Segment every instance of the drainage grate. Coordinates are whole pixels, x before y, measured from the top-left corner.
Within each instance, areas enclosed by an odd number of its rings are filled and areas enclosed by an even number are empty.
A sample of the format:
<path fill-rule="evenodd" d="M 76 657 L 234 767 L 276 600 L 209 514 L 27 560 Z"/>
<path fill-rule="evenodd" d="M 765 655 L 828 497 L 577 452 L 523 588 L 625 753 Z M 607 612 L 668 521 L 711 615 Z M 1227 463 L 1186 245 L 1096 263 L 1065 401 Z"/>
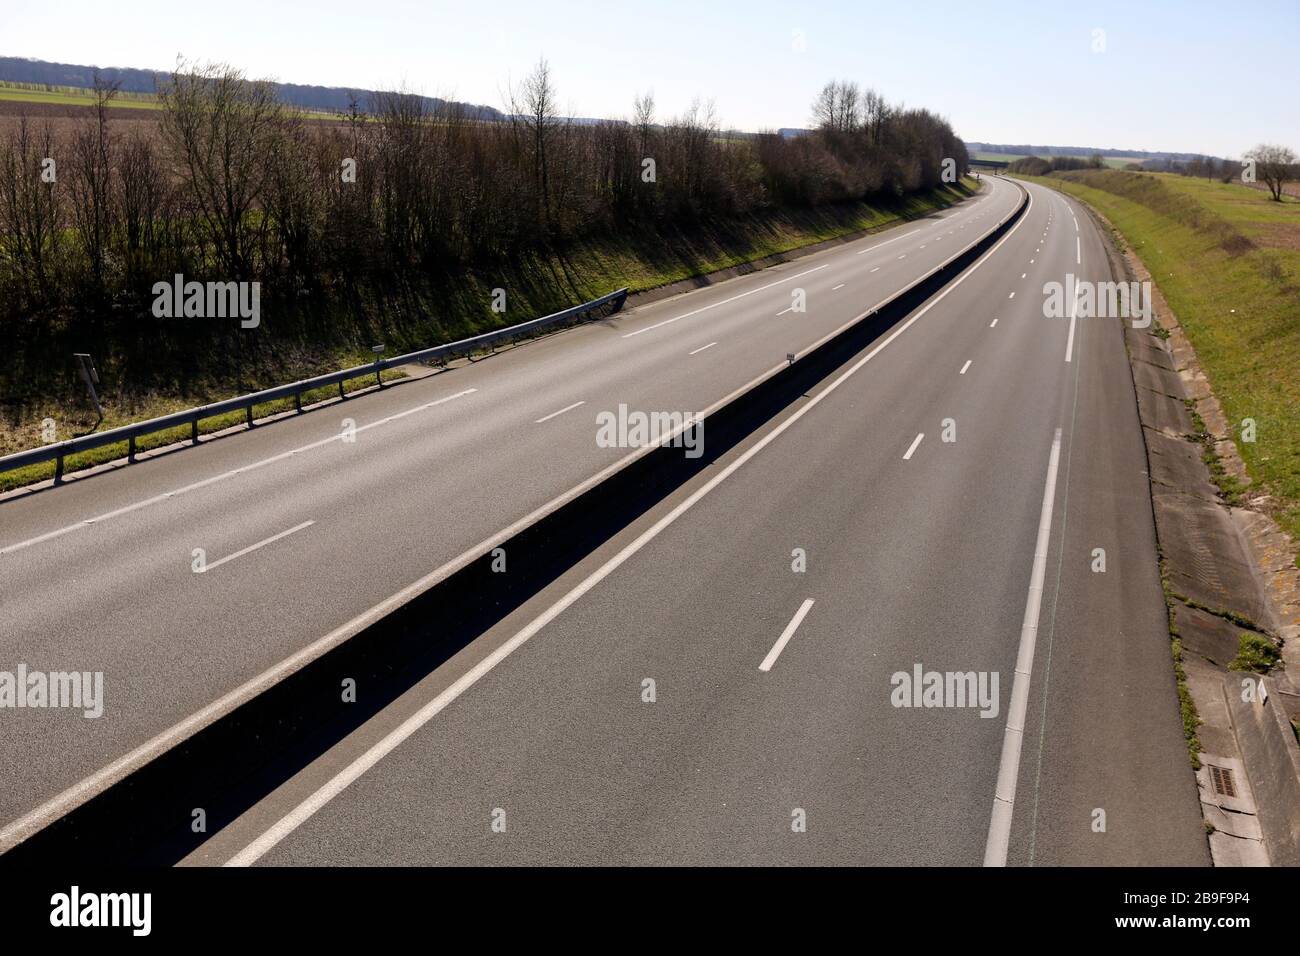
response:
<path fill-rule="evenodd" d="M 1229 797 L 1234 797 L 1238 796 L 1232 769 L 1210 765 L 1209 769 L 1212 783 L 1217 794 Z"/>

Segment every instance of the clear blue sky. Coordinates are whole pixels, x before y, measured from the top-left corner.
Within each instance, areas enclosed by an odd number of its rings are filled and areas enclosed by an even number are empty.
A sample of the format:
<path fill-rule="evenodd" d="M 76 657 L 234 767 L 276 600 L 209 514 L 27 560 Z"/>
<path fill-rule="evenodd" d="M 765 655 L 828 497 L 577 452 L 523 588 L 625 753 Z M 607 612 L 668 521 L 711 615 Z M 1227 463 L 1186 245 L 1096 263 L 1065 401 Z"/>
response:
<path fill-rule="evenodd" d="M 850 78 L 880 90 L 891 101 L 926 106 L 946 116 L 965 140 L 1239 154 L 1258 141 L 1277 141 L 1300 150 L 1300 0 L 1263 0 L 1246 4 L 1184 0 L 1072 3 L 1052 1 L 987 3 L 845 0 L 810 3 L 720 0 L 506 0 L 454 3 L 407 0 L 212 0 L 204 3 L 133 0 L 121 5 L 88 0 L 20 4 L 6 0 L 0 54 L 101 65 L 169 69 L 177 56 L 227 61 L 257 75 L 293 82 L 373 88 L 398 86 L 500 107 L 505 84 L 524 75 L 542 54 L 550 61 L 564 104 L 577 115 L 624 116 L 638 91 L 653 90 L 663 116 L 681 112 L 696 97 L 713 100 L 724 124 L 744 129 L 807 125 L 810 101 L 827 78 Z M 1105 30 L 1105 52 L 1093 52 L 1094 29 Z M 802 31 L 804 50 L 795 49 L 795 31 Z"/>

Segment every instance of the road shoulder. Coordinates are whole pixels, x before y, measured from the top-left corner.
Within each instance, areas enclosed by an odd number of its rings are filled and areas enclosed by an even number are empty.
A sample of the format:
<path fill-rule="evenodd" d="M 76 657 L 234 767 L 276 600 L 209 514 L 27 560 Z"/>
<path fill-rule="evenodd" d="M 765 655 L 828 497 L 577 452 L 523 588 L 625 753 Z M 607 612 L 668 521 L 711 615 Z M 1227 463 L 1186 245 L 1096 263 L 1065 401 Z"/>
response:
<path fill-rule="evenodd" d="M 1097 221 L 1117 273 L 1129 281 L 1150 282 L 1155 323 L 1148 329 L 1125 327 L 1125 338 L 1132 367 L 1148 461 L 1150 486 L 1184 721 L 1214 865 L 1300 865 L 1300 757 L 1291 723 L 1300 718 L 1300 687 L 1294 677 L 1300 665 L 1300 572 L 1286 559 L 1296 549 L 1272 519 L 1235 492 L 1250 483 L 1226 419 L 1193 348 L 1145 265 L 1108 221 L 1079 198 L 1074 197 Z M 1240 650 L 1249 642 L 1264 642 L 1277 650 L 1282 663 L 1267 674 L 1244 668 Z"/>

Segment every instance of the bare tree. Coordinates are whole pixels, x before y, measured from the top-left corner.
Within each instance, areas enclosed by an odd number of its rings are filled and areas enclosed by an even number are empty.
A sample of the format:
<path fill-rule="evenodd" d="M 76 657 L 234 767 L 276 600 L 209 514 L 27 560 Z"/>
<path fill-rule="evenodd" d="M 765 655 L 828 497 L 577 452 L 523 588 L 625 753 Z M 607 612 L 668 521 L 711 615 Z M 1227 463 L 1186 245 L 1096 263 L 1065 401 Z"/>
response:
<path fill-rule="evenodd" d="M 188 65 L 182 62 L 158 92 L 163 111 L 162 129 L 222 270 L 233 276 L 251 274 L 268 226 L 267 217 L 253 215 L 266 191 L 272 168 L 265 158 L 273 154 L 286 114 L 276 97 L 272 82 L 248 80 L 241 71 L 222 64 Z"/>
<path fill-rule="evenodd" d="M 72 163 L 69 180 L 72 199 L 72 212 L 82 251 L 88 261 L 94 290 L 99 295 L 104 291 L 105 256 L 109 241 L 110 223 L 116 219 L 113 211 L 112 174 L 114 147 L 109 128 L 109 106 L 119 90 L 120 83 L 107 81 L 95 70 L 92 91 L 95 100 L 91 114 L 73 134 L 71 142 Z"/>
<path fill-rule="evenodd" d="M 63 208 L 58 189 L 55 141 L 51 126 L 47 123 L 35 131 L 23 115 L 0 156 L 0 233 L 6 237 L 4 253 L 29 302 L 48 304 L 55 300 L 58 292 L 56 278 Z"/>
<path fill-rule="evenodd" d="M 849 81 L 841 81 L 840 85 L 838 106 L 836 117 L 837 128 L 844 133 L 851 133 L 856 131 L 860 125 L 861 120 L 860 109 L 860 90 L 857 84 Z"/>
<path fill-rule="evenodd" d="M 391 263 L 398 266 L 406 265 L 425 248 L 428 237 L 426 229 L 430 219 L 432 180 L 428 153 L 433 127 L 429 106 L 424 97 L 406 91 L 389 91 L 377 95 L 375 109 L 378 125 L 376 151 L 379 168 L 378 193 L 382 232 Z"/>
<path fill-rule="evenodd" d="M 161 271 L 158 267 L 174 264 L 162 262 L 169 225 L 173 220 L 169 206 L 171 193 L 163 163 L 153 141 L 148 135 L 137 132 L 126 139 L 118 151 L 116 192 L 119 198 L 120 227 L 117 240 L 123 267 L 131 284 L 151 269 Z M 179 240 L 169 251 L 176 253 Z"/>
<path fill-rule="evenodd" d="M 524 146 L 531 161 L 533 177 L 533 197 L 537 220 L 544 230 L 549 230 L 551 223 L 550 152 L 559 124 L 556 91 L 551 80 L 549 64 L 541 57 L 534 69 L 518 88 L 510 92 L 510 107 L 512 122 L 522 127 Z"/>
<path fill-rule="evenodd" d="M 812 110 L 814 122 L 820 130 L 826 131 L 834 130 L 839 108 L 839 83 L 833 80 L 825 84 L 818 94 L 814 101 Z"/>
<path fill-rule="evenodd" d="M 1296 155 L 1290 148 L 1274 144 L 1259 144 L 1245 154 L 1246 158 L 1254 161 L 1256 168 L 1256 175 L 1268 186 L 1273 200 L 1280 202 L 1285 184 L 1294 177 L 1293 167 L 1296 162 Z"/>
<path fill-rule="evenodd" d="M 855 133 L 862 125 L 862 91 L 857 84 L 843 79 L 832 79 L 819 93 L 813 101 L 813 117 L 819 129 L 827 133 Z"/>
<path fill-rule="evenodd" d="M 813 102 L 813 117 L 820 131 L 838 134 L 851 134 L 859 130 L 863 123 L 864 95 L 857 83 L 832 80 L 825 85 Z"/>
<path fill-rule="evenodd" d="M 648 156 L 650 152 L 655 112 L 655 103 L 653 92 L 647 92 L 636 96 L 634 102 L 634 117 L 633 121 L 637 131 L 638 141 L 638 147 L 643 157 Z"/>
<path fill-rule="evenodd" d="M 868 140 L 872 147 L 878 148 L 883 140 L 883 131 L 892 111 L 881 94 L 871 89 L 866 89 L 862 96 L 862 105 L 861 109 L 864 128 L 868 135 Z"/>

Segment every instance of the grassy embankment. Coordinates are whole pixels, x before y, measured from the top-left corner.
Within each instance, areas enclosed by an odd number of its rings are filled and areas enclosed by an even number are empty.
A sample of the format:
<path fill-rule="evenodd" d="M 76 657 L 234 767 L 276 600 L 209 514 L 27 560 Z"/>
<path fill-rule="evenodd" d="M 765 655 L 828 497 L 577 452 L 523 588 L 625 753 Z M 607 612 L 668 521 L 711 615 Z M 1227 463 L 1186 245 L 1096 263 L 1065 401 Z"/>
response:
<path fill-rule="evenodd" d="M 1164 174 L 1140 174 L 1116 171 L 1073 171 L 1034 179 L 1088 202 L 1118 230 L 1143 261 L 1183 327 L 1235 432 L 1236 443 L 1257 492 L 1269 496 L 1256 504 L 1267 509 L 1295 541 L 1300 541 L 1300 199 L 1285 196 L 1283 203 L 1272 202 L 1266 193 L 1246 187 Z M 1256 441 L 1241 441 L 1241 422 L 1249 417 L 1257 423 Z"/>
<path fill-rule="evenodd" d="M 1242 185 L 1215 183 L 1164 174 L 1141 174 L 1113 171 L 1073 171 L 1028 178 L 1080 198 L 1102 214 L 1141 258 L 1187 334 L 1229 422 L 1239 429 L 1242 418 L 1254 418 L 1259 429 L 1255 443 L 1236 441 L 1253 482 L 1267 497 L 1254 503 L 1266 507 L 1295 540 L 1300 540 L 1300 339 L 1300 202 L 1271 203 L 1265 194 Z M 1165 578 L 1170 634 L 1183 725 L 1192 765 L 1199 769 L 1199 717 L 1183 670 L 1183 649 L 1174 614 L 1176 600 Z M 1276 647 L 1254 632 L 1241 634 L 1241 651 L 1231 668 L 1263 671 L 1276 662 Z M 1240 499 L 1240 484 L 1223 469 L 1207 443 L 1207 463 L 1229 502 Z M 1194 411 L 1195 426 L 1203 433 L 1204 425 Z"/>
<path fill-rule="evenodd" d="M 862 231 L 879 229 L 923 216 L 968 196 L 975 183 L 968 179 L 958 188 L 947 188 L 890 204 L 855 204 L 751 217 L 706 229 L 646 235 L 614 234 L 591 238 L 536 263 L 516 263 L 508 280 L 496 269 L 487 274 L 464 273 L 436 285 L 404 288 L 401 312 L 409 318 L 399 326 L 386 324 L 394 310 L 373 302 L 359 305 L 376 318 L 370 329 L 374 341 L 386 341 L 390 355 L 443 341 L 449 341 L 558 310 L 627 285 L 633 294 Z M 348 346 L 317 346 L 302 342 L 274 348 L 275 360 L 235 382 L 219 380 L 183 381 L 139 392 L 106 383 L 103 399 L 106 415 L 101 430 L 371 360 L 372 356 L 361 341 Z M 0 455 L 42 444 L 41 424 L 47 417 L 57 422 L 59 440 L 90 429 L 96 417 L 75 381 L 67 399 L 35 398 L 0 406 Z M 0 492 L 52 477 L 52 463 L 0 474 Z M 71 471 L 125 456 L 125 443 L 69 457 L 64 468 Z M 188 426 L 140 440 L 140 451 L 188 438 Z M 503 284 L 508 290 L 510 313 L 503 317 L 489 310 L 492 288 Z M 201 422 L 200 432 L 211 433 L 242 422 L 242 412 Z M 292 407 L 291 401 L 257 407 L 259 417 Z M 351 384 L 356 389 L 370 387 L 374 379 L 362 378 Z M 264 330 L 275 327 L 275 315 L 264 313 Z M 303 402 L 336 394 L 331 387 Z"/>

